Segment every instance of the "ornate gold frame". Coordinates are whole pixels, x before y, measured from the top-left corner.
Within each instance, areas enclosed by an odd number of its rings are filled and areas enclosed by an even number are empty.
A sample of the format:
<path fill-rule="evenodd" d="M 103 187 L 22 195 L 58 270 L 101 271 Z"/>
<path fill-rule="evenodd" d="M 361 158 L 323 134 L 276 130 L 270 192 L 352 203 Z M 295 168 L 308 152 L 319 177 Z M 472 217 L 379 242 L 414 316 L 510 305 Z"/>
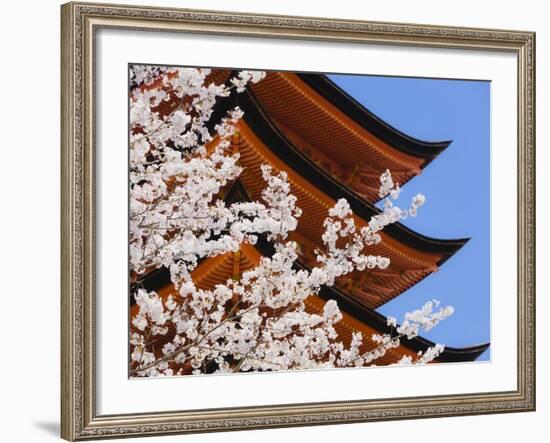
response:
<path fill-rule="evenodd" d="M 522 411 L 533 411 L 535 407 L 535 34 L 531 32 L 479 29 L 266 15 L 83 3 L 69 3 L 61 6 L 62 38 L 61 42 L 62 104 L 61 118 L 62 160 L 61 196 L 62 282 L 61 436 L 70 441 L 121 436 L 134 436 L 358 422 L 407 418 L 435 417 Z M 94 233 L 94 126 L 93 67 L 94 31 L 100 27 L 245 36 L 272 37 L 340 42 L 363 42 L 450 48 L 466 48 L 514 52 L 518 59 L 518 354 L 518 376 L 517 391 L 505 392 L 290 405 L 105 416 L 97 416 L 95 410 L 94 329 L 95 240 Z"/>

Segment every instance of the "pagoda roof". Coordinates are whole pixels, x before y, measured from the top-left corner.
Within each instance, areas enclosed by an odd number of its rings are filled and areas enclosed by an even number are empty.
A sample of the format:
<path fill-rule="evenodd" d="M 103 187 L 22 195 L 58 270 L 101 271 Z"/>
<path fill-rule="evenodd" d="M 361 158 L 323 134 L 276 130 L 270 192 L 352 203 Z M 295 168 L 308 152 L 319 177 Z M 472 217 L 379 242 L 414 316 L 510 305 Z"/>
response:
<path fill-rule="evenodd" d="M 255 96 L 278 129 L 300 150 L 321 167 L 354 190 L 361 197 L 370 202 L 378 201 L 379 176 L 387 169 L 391 170 L 394 181 L 402 186 L 422 170 L 449 145 L 450 141 L 427 142 L 410 137 L 382 120 L 371 112 L 340 88 L 325 75 L 274 71 L 268 71 L 265 78 L 248 89 Z M 232 75 L 230 70 L 214 69 L 208 79 L 217 84 L 227 82 Z"/>
<path fill-rule="evenodd" d="M 353 332 L 363 332 L 364 339 L 363 352 L 374 349 L 377 344 L 369 337 L 374 333 L 392 333 L 392 329 L 387 324 L 387 318 L 367 306 L 350 294 L 335 287 L 322 286 L 318 295 L 312 295 L 305 300 L 306 310 L 311 313 L 322 313 L 323 307 L 327 300 L 331 299 L 336 300 L 343 313 L 343 319 L 335 325 L 340 340 L 349 345 Z M 235 268 L 239 274 L 256 266 L 262 256 L 271 256 L 274 250 L 271 244 L 261 237 L 255 246 L 243 245 L 238 253 L 228 253 L 201 261 L 199 266 L 191 273 L 196 286 L 202 289 L 212 289 L 217 284 L 224 283 L 231 277 L 235 277 Z M 395 363 L 406 354 L 413 357 L 420 351 L 424 351 L 436 343 L 421 337 L 416 337 L 412 339 L 401 339 L 401 345 L 396 349 L 390 349 L 377 363 L 383 365 Z M 455 362 L 474 361 L 489 347 L 489 343 L 485 344 L 462 348 L 446 347 L 443 353 L 436 359 L 440 362 Z M 151 273 L 144 278 L 141 283 L 146 290 L 158 292 L 161 296 L 166 297 L 175 290 L 170 281 L 169 273 L 164 267 Z M 310 270 L 306 266 L 298 261 L 293 265 L 297 269 Z"/>
<path fill-rule="evenodd" d="M 387 169 L 391 170 L 394 181 L 402 186 L 414 177 L 447 147 L 450 142 L 426 142 L 407 136 L 376 116 L 346 93 L 323 74 L 303 74 L 283 72 L 269 72 L 264 80 L 251 86 L 251 90 L 277 127 L 293 144 L 324 169 L 354 190 L 361 197 L 370 202 L 378 201 L 379 176 Z"/>
<path fill-rule="evenodd" d="M 337 85 L 325 75 L 319 74 L 300 73 L 296 75 L 310 87 L 327 100 L 368 131 L 392 147 L 410 155 L 424 159 L 426 161 L 421 165 L 424 167 L 441 153 L 446 148 L 451 144 L 452 140 L 438 141 L 425 141 L 410 136 L 400 131 L 383 120 L 374 114 Z"/>

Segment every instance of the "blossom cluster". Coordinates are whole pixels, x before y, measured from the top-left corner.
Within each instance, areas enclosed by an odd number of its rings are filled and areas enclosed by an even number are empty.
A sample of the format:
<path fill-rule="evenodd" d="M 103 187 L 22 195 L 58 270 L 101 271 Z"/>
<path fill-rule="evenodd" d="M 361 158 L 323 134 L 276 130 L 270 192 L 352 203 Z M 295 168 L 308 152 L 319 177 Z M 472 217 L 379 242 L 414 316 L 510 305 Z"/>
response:
<path fill-rule="evenodd" d="M 369 350 L 362 333 L 356 332 L 347 346 L 339 339 L 335 326 L 343 317 L 334 299 L 327 301 L 322 312 L 317 314 L 306 311 L 305 299 L 318 293 L 323 285 L 332 286 L 336 279 L 352 272 L 375 268 L 384 269 L 391 263 L 387 257 L 368 254 L 369 247 L 381 241 L 380 232 L 386 226 L 416 214 L 425 198 L 417 195 L 406 210 L 393 205 L 400 191 L 387 170 L 381 177 L 380 196 L 386 198 L 383 209 L 371 218 L 366 226 L 357 226 L 348 202 L 342 198 L 330 209 L 323 223 L 322 246 L 316 253 L 317 265 L 311 269 L 296 268 L 297 246 L 287 235 L 296 229 L 301 212 L 284 171 L 273 171 L 269 165 L 262 165 L 261 170 L 265 184 L 260 201 L 226 203 L 220 195 L 242 172 L 238 153 L 231 152 L 231 140 L 243 112 L 235 106 L 218 122 L 210 122 L 218 99 L 245 91 L 249 84 L 261 81 L 266 73 L 253 71 L 241 71 L 232 75 L 222 84 L 214 82 L 209 69 L 189 68 L 162 68 L 136 65 L 131 68 L 130 127 L 130 266 L 136 310 L 132 316 L 130 372 L 131 376 L 147 376 L 365 366 L 372 365 L 389 350 L 399 346 L 401 337 L 413 338 L 452 314 L 452 308 L 438 308 L 438 302 L 429 302 L 421 309 L 408 314 L 401 325 L 389 317 L 388 324 L 395 333 L 366 337 L 376 343 L 375 349 Z M 211 289 L 197 288 L 191 274 L 202 259 L 238 251 L 243 243 L 255 244 L 260 234 L 272 243 L 275 252 L 269 257 L 262 257 L 257 266 Z M 143 289 L 141 281 L 148 272 L 161 267 L 169 269 L 174 290 L 167 296 Z M 428 363 L 444 350 L 440 344 L 411 359 L 403 359 L 402 363 Z"/>

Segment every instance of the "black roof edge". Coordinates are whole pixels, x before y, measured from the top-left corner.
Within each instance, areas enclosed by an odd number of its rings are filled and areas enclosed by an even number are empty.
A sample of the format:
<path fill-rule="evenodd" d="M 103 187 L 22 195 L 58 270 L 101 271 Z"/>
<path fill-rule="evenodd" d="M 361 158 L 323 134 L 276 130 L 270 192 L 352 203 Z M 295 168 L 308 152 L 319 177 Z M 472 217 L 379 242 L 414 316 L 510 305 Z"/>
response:
<path fill-rule="evenodd" d="M 453 240 L 456 242 L 456 243 L 454 251 L 450 254 L 445 255 L 437 262 L 437 266 L 442 266 L 442 265 L 465 245 L 471 240 L 471 237 L 467 237 L 463 238 Z"/>
<path fill-rule="evenodd" d="M 215 111 L 216 117 L 221 118 L 227 110 L 238 104 L 244 112 L 244 120 L 263 140 L 269 144 L 270 150 L 274 153 L 293 169 L 313 183 L 320 187 L 325 193 L 335 200 L 342 198 L 346 199 L 354 213 L 366 220 L 374 215 L 379 214 L 380 210 L 360 197 L 352 190 L 335 179 L 313 162 L 287 139 L 271 120 L 256 97 L 249 90 L 239 94 L 233 94 L 220 100 L 220 104 Z M 440 265 L 465 245 L 468 239 L 438 239 L 422 235 L 399 223 L 394 223 L 384 228 L 384 232 L 408 246 L 427 253 L 440 254 L 444 256 L 437 264 Z"/>
<path fill-rule="evenodd" d="M 417 139 L 402 132 L 381 119 L 370 111 L 337 85 L 324 74 L 319 74 L 297 73 L 297 76 L 320 95 L 343 112 L 355 122 L 368 131 L 386 143 L 407 154 L 425 159 L 422 168 L 427 165 L 452 143 L 452 140 L 438 141 L 426 141 Z"/>

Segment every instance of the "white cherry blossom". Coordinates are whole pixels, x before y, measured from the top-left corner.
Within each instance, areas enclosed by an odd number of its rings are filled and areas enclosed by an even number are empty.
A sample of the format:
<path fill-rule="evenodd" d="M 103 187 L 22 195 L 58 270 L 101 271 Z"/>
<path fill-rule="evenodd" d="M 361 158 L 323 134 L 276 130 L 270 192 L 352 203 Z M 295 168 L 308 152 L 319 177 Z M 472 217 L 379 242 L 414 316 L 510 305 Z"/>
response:
<path fill-rule="evenodd" d="M 428 330 L 453 313 L 452 307 L 439 308 L 435 300 L 406 315 L 400 326 L 392 316 L 387 321 L 392 334 L 376 334 L 368 338 L 377 344 L 374 350 L 364 351 L 364 336 L 356 331 L 347 347 L 340 341 L 335 326 L 343 317 L 335 300 L 327 300 L 320 315 L 307 312 L 305 302 L 307 298 L 318 293 L 323 285 L 332 286 L 336 279 L 352 272 L 375 268 L 384 269 L 391 265 L 388 258 L 368 253 L 369 247 L 381 241 L 379 233 L 387 225 L 415 215 L 426 199 L 421 195 L 416 196 L 407 210 L 393 205 L 401 191 L 387 170 L 381 176 L 380 197 L 385 199 L 383 210 L 369 220 L 367 226 L 357 226 L 348 202 L 342 198 L 330 209 L 323 223 L 322 246 L 316 253 L 317 265 L 309 270 L 293 266 L 298 258 L 296 243 L 288 240 L 288 234 L 296 229 L 301 212 L 284 171 L 274 171 L 268 164 L 260 167 L 265 184 L 260 201 L 225 203 L 221 192 L 236 181 L 242 172 L 238 155 L 230 150 L 236 124 L 244 113 L 238 108 L 230 109 L 221 121 L 210 124 L 216 102 L 222 97 L 243 92 L 248 85 L 263 80 L 265 72 L 241 70 L 221 85 L 210 80 L 211 70 L 196 68 L 171 68 L 133 65 L 130 74 L 130 266 L 136 304 L 131 323 L 130 376 L 166 376 L 217 372 L 262 371 L 365 366 L 372 365 L 390 349 L 398 347 L 402 337 L 412 338 Z M 243 273 L 238 280 L 230 279 L 210 290 L 197 288 L 191 274 L 201 260 L 239 250 L 243 244 L 254 244 L 262 235 L 275 246 L 272 257 L 262 257 L 257 266 Z M 168 269 L 175 290 L 168 297 L 142 288 L 141 281 L 148 272 L 161 267 Z M 445 348 L 439 344 L 412 358 L 402 358 L 401 364 L 426 363 L 438 357 Z"/>

